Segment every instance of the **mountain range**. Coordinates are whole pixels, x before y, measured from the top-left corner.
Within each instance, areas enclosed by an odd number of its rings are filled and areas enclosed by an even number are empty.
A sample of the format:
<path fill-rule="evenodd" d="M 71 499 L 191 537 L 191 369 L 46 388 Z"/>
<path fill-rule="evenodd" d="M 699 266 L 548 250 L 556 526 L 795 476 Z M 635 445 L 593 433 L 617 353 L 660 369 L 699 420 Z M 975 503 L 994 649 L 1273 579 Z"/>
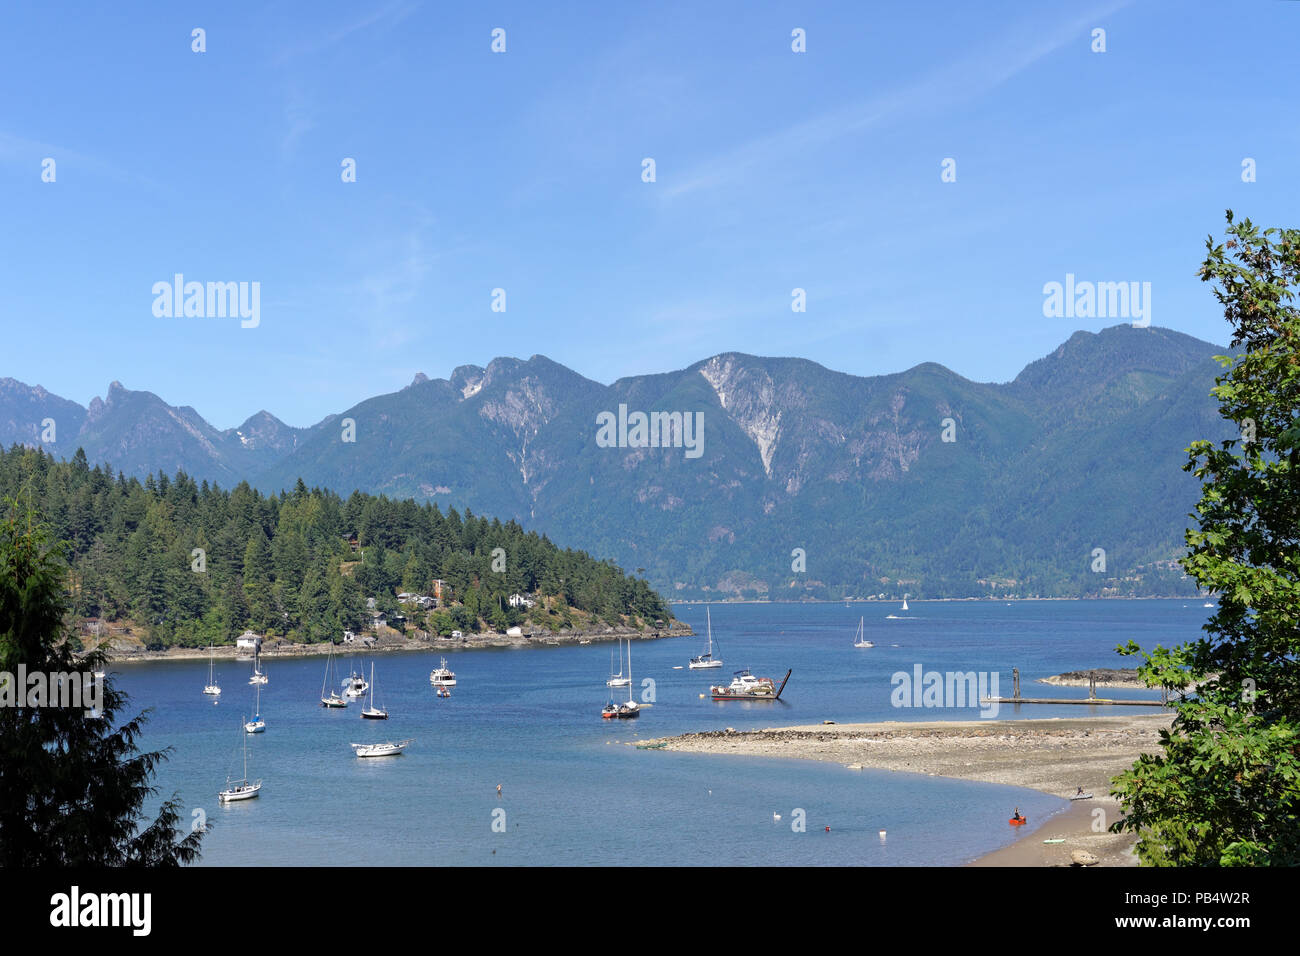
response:
<path fill-rule="evenodd" d="M 411 498 L 510 520 L 643 574 L 669 598 L 931 597 L 1191 594 L 1195 589 L 1175 566 L 1199 486 L 1182 468 L 1190 442 L 1231 436 L 1210 394 L 1224 348 L 1168 329 L 1119 325 L 1097 333 L 1079 332 L 1007 383 L 977 383 L 931 362 L 889 376 L 855 377 L 804 360 L 722 353 L 675 372 L 629 377 L 604 386 L 542 356 L 457 368 L 447 380 L 418 375 L 405 389 L 365 400 L 308 428 L 292 428 L 263 410 L 235 429 L 216 430 L 195 411 L 113 382 L 88 408 L 12 379 L 0 379 L 0 442 L 40 446 L 65 459 L 82 447 L 89 459 L 138 478 L 179 471 L 226 487 L 244 480 L 266 492 L 307 485 Z M 661 431 L 665 447 L 637 447 L 636 412 L 701 413 L 699 457 L 682 447 L 680 423 Z M 597 441 L 601 413 L 627 422 L 614 441 Z"/>

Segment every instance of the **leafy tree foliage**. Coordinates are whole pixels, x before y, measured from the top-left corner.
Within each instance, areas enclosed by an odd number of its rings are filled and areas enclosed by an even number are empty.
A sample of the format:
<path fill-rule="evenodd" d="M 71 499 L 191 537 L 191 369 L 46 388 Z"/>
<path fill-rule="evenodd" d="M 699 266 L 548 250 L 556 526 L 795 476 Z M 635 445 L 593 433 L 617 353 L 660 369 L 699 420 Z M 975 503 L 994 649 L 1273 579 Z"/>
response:
<path fill-rule="evenodd" d="M 1206 636 L 1188 645 L 1146 653 L 1140 669 L 1150 684 L 1192 690 L 1178 703 L 1172 729 L 1163 736 L 1163 753 L 1145 755 L 1115 781 L 1115 791 L 1129 815 L 1112 829 L 1132 829 L 1141 836 L 1137 851 L 1145 862 L 1158 865 L 1296 865 L 1300 863 L 1300 581 L 1300 315 L 1292 301 L 1300 279 L 1300 230 L 1257 229 L 1248 219 L 1236 224 L 1229 210 L 1226 242 L 1216 245 L 1211 237 L 1201 276 L 1211 283 L 1233 331 L 1234 356 L 1220 359 L 1226 370 L 1214 390 L 1224 417 L 1240 429 L 1240 437 L 1219 444 L 1200 440 L 1190 447 L 1187 468 L 1204 483 L 1197 510 L 1198 528 L 1187 532 L 1188 553 L 1182 565 L 1201 586 L 1219 594 L 1218 608 L 1205 627 Z M 1132 641 L 1122 652 L 1142 653 Z"/>

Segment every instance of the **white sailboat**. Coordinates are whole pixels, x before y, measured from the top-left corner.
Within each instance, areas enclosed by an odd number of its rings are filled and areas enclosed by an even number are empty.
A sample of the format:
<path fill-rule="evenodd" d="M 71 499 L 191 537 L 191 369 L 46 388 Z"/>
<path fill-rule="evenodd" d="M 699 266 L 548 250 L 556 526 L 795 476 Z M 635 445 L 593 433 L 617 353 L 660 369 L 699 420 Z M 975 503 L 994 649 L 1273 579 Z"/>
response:
<path fill-rule="evenodd" d="M 905 612 L 909 610 L 907 599 L 908 595 L 905 594 L 902 604 L 901 610 Z"/>
<path fill-rule="evenodd" d="M 254 659 L 254 668 L 249 680 L 249 685 L 263 685 L 268 683 L 269 679 L 267 675 L 260 667 L 260 655 L 256 655 Z"/>
<path fill-rule="evenodd" d="M 369 685 L 370 693 L 371 697 L 369 706 L 362 709 L 361 716 L 364 719 L 388 719 L 388 713 L 386 709 L 379 708 L 375 706 L 374 695 L 375 691 L 374 664 L 372 660 L 372 667 Z"/>
<path fill-rule="evenodd" d="M 633 697 L 633 692 L 631 688 L 632 682 L 631 651 L 631 641 L 629 637 L 627 662 L 628 670 L 629 700 L 618 707 L 617 715 L 619 719 L 639 718 L 640 705 Z"/>
<path fill-rule="evenodd" d="M 322 686 L 320 701 L 322 706 L 328 708 L 345 708 L 348 701 L 335 690 L 331 690 L 326 695 L 326 689 L 331 683 L 331 674 L 333 667 L 333 642 L 331 642 L 331 648 L 327 657 L 327 665 Z"/>
<path fill-rule="evenodd" d="M 872 641 L 865 640 L 864 629 L 864 617 L 860 621 L 859 627 L 855 636 L 855 641 L 853 646 L 856 648 L 870 648 L 875 646 Z"/>
<path fill-rule="evenodd" d="M 266 726 L 265 722 L 260 715 L 260 683 L 256 689 L 257 699 L 254 716 L 251 721 L 245 722 L 244 726 L 246 733 L 251 734 L 265 732 Z"/>
<path fill-rule="evenodd" d="M 232 782 L 228 774 L 226 789 L 219 792 L 219 802 L 223 803 L 251 799 L 258 796 L 262 787 L 262 779 L 249 783 L 247 769 L 247 734 L 241 735 L 243 746 L 243 760 L 244 774 L 241 780 Z"/>
<path fill-rule="evenodd" d="M 215 663 L 214 646 L 210 644 L 210 657 L 209 678 L 208 682 L 203 691 L 204 695 L 217 696 L 221 695 L 221 687 L 215 682 L 214 667 Z"/>
<path fill-rule="evenodd" d="M 691 658 L 688 669 L 702 669 L 717 668 L 723 665 L 723 659 L 713 657 L 713 644 L 711 630 L 711 614 L 706 606 L 706 614 L 708 638 L 708 647 L 705 653 L 697 657 Z"/>
<path fill-rule="evenodd" d="M 397 755 L 412 742 L 412 738 L 403 741 L 368 744 L 351 743 L 353 749 L 356 757 L 373 757 Z"/>
<path fill-rule="evenodd" d="M 621 640 L 616 639 L 618 644 L 619 664 L 619 669 L 617 673 L 613 673 L 613 664 L 611 659 L 611 675 L 607 682 L 607 686 L 613 688 L 626 686 L 630 685 L 630 677 L 623 676 L 622 650 L 622 645 Z"/>

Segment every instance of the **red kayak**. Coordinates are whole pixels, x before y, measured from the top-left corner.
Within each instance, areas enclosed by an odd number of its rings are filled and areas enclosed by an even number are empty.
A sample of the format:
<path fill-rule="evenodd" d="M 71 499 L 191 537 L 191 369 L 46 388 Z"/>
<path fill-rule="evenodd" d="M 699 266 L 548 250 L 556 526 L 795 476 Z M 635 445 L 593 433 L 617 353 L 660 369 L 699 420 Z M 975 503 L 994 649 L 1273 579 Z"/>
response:
<path fill-rule="evenodd" d="M 1009 824 L 1013 826 L 1018 826 L 1023 825 L 1027 823 L 1027 819 L 1023 817 L 1019 818 L 1014 817 L 1009 819 Z"/>

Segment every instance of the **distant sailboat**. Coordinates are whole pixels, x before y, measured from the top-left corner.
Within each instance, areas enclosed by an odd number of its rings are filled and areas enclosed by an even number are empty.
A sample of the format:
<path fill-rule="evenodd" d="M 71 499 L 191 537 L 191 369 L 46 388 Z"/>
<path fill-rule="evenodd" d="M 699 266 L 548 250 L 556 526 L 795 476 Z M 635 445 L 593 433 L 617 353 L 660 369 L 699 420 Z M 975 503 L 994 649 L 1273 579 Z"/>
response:
<path fill-rule="evenodd" d="M 617 716 L 620 719 L 627 719 L 639 717 L 640 709 L 639 703 L 633 699 L 631 686 L 632 682 L 631 653 L 631 641 L 629 637 L 627 662 L 628 670 L 629 700 L 618 707 Z"/>
<path fill-rule="evenodd" d="M 908 594 L 905 594 L 902 604 L 901 610 L 905 612 L 909 610 L 907 599 Z"/>
<path fill-rule="evenodd" d="M 356 757 L 373 757 L 397 755 L 412 742 L 411 738 L 403 741 L 368 744 L 351 743 L 351 746 L 354 750 Z"/>
<path fill-rule="evenodd" d="M 267 675 L 260 667 L 260 654 L 254 657 L 254 668 L 249 680 L 249 685 L 263 685 L 268 683 L 269 679 Z"/>
<path fill-rule="evenodd" d="M 257 699 L 254 716 L 252 720 L 245 723 L 244 725 L 246 733 L 250 734 L 265 732 L 266 726 L 265 722 L 260 715 L 260 684 L 256 688 Z"/>
<path fill-rule="evenodd" d="M 331 685 L 331 675 L 333 663 L 333 641 L 327 659 L 327 665 L 320 698 L 322 706 L 329 708 L 345 708 L 348 701 L 336 691 L 332 690 L 326 695 L 326 687 Z"/>
<path fill-rule="evenodd" d="M 243 762 L 244 774 L 241 780 L 232 782 L 228 774 L 226 789 L 219 792 L 219 802 L 223 803 L 250 799 L 258 796 L 262 787 L 262 780 L 260 779 L 253 783 L 249 783 L 247 771 L 247 734 L 241 735 L 243 746 Z"/>
<path fill-rule="evenodd" d="M 374 668 L 374 664 L 372 660 L 372 665 L 371 676 L 369 684 L 370 693 L 371 697 L 370 702 L 370 706 L 362 708 L 361 716 L 364 719 L 388 719 L 388 713 L 386 709 L 376 708 L 374 700 L 375 689 Z"/>
<path fill-rule="evenodd" d="M 873 642 L 864 639 L 864 617 L 860 621 L 859 627 L 855 636 L 855 641 L 853 646 L 856 648 L 869 648 L 874 647 Z"/>
<path fill-rule="evenodd" d="M 607 686 L 613 688 L 627 686 L 630 684 L 630 678 L 623 676 L 622 651 L 622 647 L 621 640 L 618 640 L 619 665 L 619 669 L 617 673 L 613 672 L 612 654 L 611 657 L 611 675 L 607 682 Z"/>
<path fill-rule="evenodd" d="M 210 645 L 210 657 L 209 678 L 208 682 L 203 691 L 204 695 L 217 696 L 221 695 L 221 689 L 215 680 L 214 669 L 215 663 L 214 646 Z"/>
<path fill-rule="evenodd" d="M 691 658 L 689 664 L 689 669 L 700 669 L 719 668 L 724 663 L 722 659 L 713 657 L 713 642 L 711 630 L 711 614 L 706 606 L 706 615 L 708 638 L 708 646 L 705 653 L 697 657 Z"/>

